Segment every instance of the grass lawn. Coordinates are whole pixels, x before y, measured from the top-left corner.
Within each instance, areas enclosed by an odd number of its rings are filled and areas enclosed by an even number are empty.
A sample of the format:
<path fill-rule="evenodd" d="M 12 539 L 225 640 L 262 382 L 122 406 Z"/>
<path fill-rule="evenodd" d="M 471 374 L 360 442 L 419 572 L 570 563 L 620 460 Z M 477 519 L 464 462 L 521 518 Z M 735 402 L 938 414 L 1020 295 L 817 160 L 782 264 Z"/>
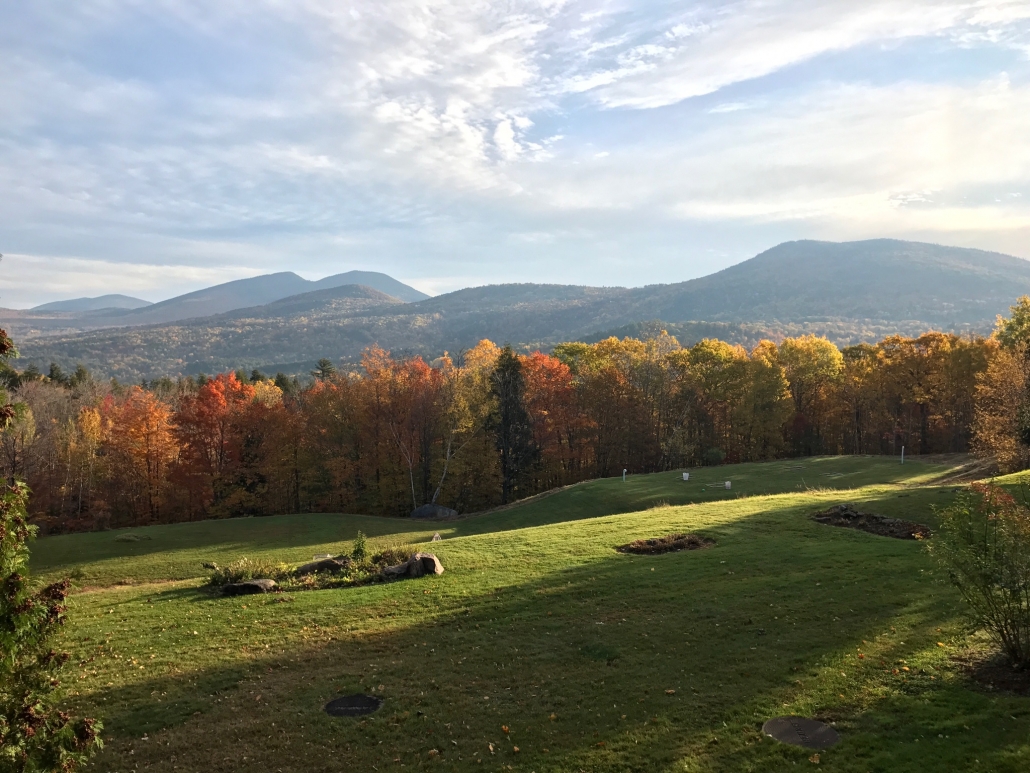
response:
<path fill-rule="evenodd" d="M 934 525 L 931 505 L 948 503 L 956 487 L 933 485 L 947 468 L 875 458 L 823 458 L 692 471 L 690 483 L 671 473 L 586 483 L 504 510 L 443 524 L 339 515 L 305 515 L 138 528 L 139 542 L 119 542 L 120 532 L 50 537 L 33 545 L 33 566 L 39 576 L 73 575 L 81 589 L 72 597 L 63 646 L 74 654 L 65 679 L 69 704 L 105 719 L 107 745 L 92 770 L 217 771 L 463 770 L 572 771 L 776 771 L 814 765 L 812 753 L 761 738 L 761 723 L 774 715 L 798 713 L 834 721 L 844 741 L 818 756 L 819 769 L 842 771 L 1024 771 L 1030 768 L 1030 699 L 973 688 L 950 659 L 968 646 L 955 593 L 936 579 L 922 545 L 813 523 L 807 514 L 842 501 Z M 349 589 L 218 599 L 201 593 L 201 561 L 273 556 L 297 562 L 345 546 L 359 529 L 381 543 L 417 543 L 438 530 L 446 539 L 431 546 L 448 569 L 443 576 Z M 718 540 L 713 549 L 650 557 L 616 554 L 613 545 L 676 531 L 697 531 Z M 365 719 L 332 719 L 321 711 L 329 697 L 361 690 L 384 697 L 383 708 Z"/>

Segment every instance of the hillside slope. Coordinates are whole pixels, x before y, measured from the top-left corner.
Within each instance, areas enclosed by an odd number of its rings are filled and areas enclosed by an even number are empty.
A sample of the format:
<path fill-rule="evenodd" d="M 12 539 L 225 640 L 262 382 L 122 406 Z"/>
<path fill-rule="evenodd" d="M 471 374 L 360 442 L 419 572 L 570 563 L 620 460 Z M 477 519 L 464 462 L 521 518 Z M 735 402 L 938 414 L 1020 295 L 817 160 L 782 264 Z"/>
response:
<path fill-rule="evenodd" d="M 399 354 L 419 353 L 433 358 L 444 351 L 458 352 L 485 338 L 529 348 L 546 348 L 566 340 L 596 340 L 605 334 L 636 335 L 664 326 L 687 344 L 708 336 L 752 346 L 758 339 L 810 332 L 827 336 L 843 345 L 899 333 L 914 336 L 931 329 L 986 333 L 1019 295 L 1030 292 L 1030 261 L 994 253 L 891 240 L 844 243 L 788 242 L 714 275 L 686 282 L 629 289 L 530 284 L 497 285 L 467 289 L 408 304 L 381 294 L 361 296 L 308 293 L 216 317 L 195 318 L 183 323 L 23 341 L 24 360 L 45 368 L 51 360 L 70 367 L 79 361 L 102 374 L 131 379 L 242 367 L 304 372 L 319 357 L 356 361 L 364 347 L 376 343 Z"/>
<path fill-rule="evenodd" d="M 918 321 L 941 327 L 979 326 L 992 322 L 996 314 L 1006 311 L 1019 295 L 1030 292 L 1030 261 L 1002 254 L 971 249 L 885 239 L 843 243 L 804 241 L 783 243 L 751 259 L 709 276 L 678 284 L 633 290 L 637 309 L 670 322 L 693 320 L 720 321 L 801 321 L 839 319 L 894 321 Z"/>

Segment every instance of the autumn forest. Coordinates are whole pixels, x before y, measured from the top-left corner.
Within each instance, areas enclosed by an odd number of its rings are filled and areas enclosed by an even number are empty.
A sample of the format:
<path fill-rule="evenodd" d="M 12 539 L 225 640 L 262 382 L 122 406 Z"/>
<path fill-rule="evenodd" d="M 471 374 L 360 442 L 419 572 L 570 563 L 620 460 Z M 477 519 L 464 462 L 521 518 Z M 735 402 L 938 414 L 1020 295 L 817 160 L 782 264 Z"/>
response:
<path fill-rule="evenodd" d="M 914 339 L 897 336 L 840 350 L 827 339 L 808 336 L 761 342 L 749 351 L 714 339 L 683 348 L 673 336 L 560 344 L 550 353 L 519 354 L 486 340 L 455 357 L 395 359 L 377 347 L 367 349 L 356 372 L 340 372 L 326 359 L 308 382 L 236 372 L 127 386 L 93 380 L 86 371 L 4 374 L 19 407 L 12 428 L 2 436 L 4 473 L 30 482 L 34 518 L 48 533 L 212 518 L 312 511 L 403 515 L 429 502 L 464 512 L 478 511 L 588 478 L 814 454 L 929 454 L 971 451 L 996 460 L 1002 469 L 1020 469 L 1030 464 L 1025 337 L 1030 305 L 1024 298 L 990 338 L 930 332 Z"/>

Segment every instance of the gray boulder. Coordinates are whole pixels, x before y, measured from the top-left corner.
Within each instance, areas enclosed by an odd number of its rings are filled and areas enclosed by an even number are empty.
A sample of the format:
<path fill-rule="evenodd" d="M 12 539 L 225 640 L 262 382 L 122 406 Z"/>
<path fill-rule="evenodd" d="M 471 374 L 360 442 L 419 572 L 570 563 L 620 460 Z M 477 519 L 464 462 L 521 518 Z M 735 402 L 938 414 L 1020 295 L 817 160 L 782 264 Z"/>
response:
<path fill-rule="evenodd" d="M 429 574 L 439 575 L 445 572 L 442 564 L 436 556 L 432 554 L 419 552 L 414 554 L 409 560 L 401 564 L 385 568 L 381 573 L 387 577 L 402 577 L 417 578 Z"/>
<path fill-rule="evenodd" d="M 418 552 L 410 559 L 409 564 L 417 562 L 421 564 L 422 568 L 422 573 L 438 575 L 442 574 L 444 571 L 442 564 L 435 554 Z"/>
<path fill-rule="evenodd" d="M 272 592 L 276 587 L 275 581 L 270 579 L 254 579 L 238 583 L 231 583 L 223 586 L 222 591 L 224 595 L 231 596 L 248 595 Z"/>
<path fill-rule="evenodd" d="M 407 575 L 409 564 L 410 562 L 406 561 L 404 563 L 393 566 L 385 567 L 382 571 L 382 575 L 385 577 L 399 577 Z"/>
<path fill-rule="evenodd" d="M 411 518 L 431 518 L 440 519 L 453 518 L 458 516 L 458 512 L 454 510 L 436 504 L 428 503 L 414 509 L 411 513 Z"/>
<path fill-rule="evenodd" d="M 306 563 L 298 567 L 294 572 L 295 576 L 300 577 L 319 572 L 339 573 L 347 569 L 351 565 L 351 560 L 349 556 L 343 555 L 335 558 L 326 558 Z"/>

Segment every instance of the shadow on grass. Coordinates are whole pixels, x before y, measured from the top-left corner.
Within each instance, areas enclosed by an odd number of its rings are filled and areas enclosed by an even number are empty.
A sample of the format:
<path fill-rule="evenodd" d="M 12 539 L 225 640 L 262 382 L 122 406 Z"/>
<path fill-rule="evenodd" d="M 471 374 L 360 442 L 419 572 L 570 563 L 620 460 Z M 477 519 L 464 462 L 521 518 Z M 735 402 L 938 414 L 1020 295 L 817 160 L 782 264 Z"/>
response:
<path fill-rule="evenodd" d="M 453 564 L 443 577 L 349 590 L 296 593 L 292 604 L 262 606 L 261 615 L 317 622 L 318 641 L 250 641 L 234 662 L 99 692 L 113 738 L 99 765 L 108 771 L 136 765 L 157 770 L 290 770 L 510 769 L 527 771 L 784 770 L 806 762 L 811 753 L 762 740 L 758 728 L 771 715 L 797 713 L 834 718 L 844 737 L 842 745 L 821 755 L 824 768 L 845 771 L 961 770 L 977 759 L 993 770 L 1022 770 L 1030 717 L 1023 699 L 983 695 L 965 688 L 934 643 L 955 627 L 955 595 L 929 582 L 920 545 L 811 524 L 804 506 L 764 511 L 734 522 L 697 527 L 720 542 L 713 550 L 650 556 L 605 555 L 528 580 L 519 570 L 533 555 L 510 555 L 486 574 Z M 328 718 L 320 708 L 332 696 L 361 690 L 385 697 L 383 709 L 364 720 Z M 364 630 L 341 635 L 333 594 L 362 594 Z"/>

